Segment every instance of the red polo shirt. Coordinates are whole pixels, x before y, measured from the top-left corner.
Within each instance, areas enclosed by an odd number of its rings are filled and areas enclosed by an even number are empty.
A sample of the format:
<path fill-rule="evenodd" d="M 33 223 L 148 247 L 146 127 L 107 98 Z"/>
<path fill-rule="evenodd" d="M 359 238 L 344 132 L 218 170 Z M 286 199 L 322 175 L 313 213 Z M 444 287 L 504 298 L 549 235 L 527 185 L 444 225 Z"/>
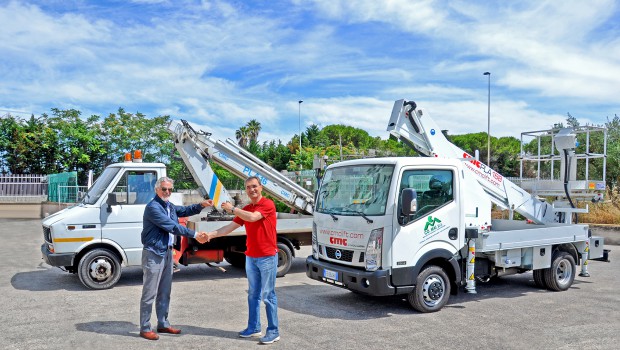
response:
<path fill-rule="evenodd" d="M 256 258 L 277 255 L 276 215 L 277 216 L 275 205 L 272 200 L 263 197 L 255 204 L 249 204 L 242 209 L 249 212 L 258 212 L 262 214 L 262 218 L 254 222 L 245 221 L 238 217 L 234 217 L 233 221 L 240 225 L 245 225 L 246 235 L 247 235 L 246 244 L 247 249 L 245 253 L 248 257 Z"/>

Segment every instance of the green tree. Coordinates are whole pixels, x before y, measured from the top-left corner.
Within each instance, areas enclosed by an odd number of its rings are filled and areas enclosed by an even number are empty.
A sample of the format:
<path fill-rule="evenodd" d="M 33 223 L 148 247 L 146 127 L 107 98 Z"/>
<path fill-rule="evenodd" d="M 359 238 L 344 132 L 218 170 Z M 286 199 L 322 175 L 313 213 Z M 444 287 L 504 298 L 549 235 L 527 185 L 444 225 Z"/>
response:
<path fill-rule="evenodd" d="M 101 135 L 101 130 L 98 116 L 91 116 L 85 119 L 80 118 L 81 112 L 74 109 L 64 110 L 53 108 L 51 116 L 44 115 L 48 122 L 49 127 L 57 133 L 57 143 L 54 151 L 62 157 L 57 157 L 58 171 L 76 171 L 78 174 L 78 183 L 86 183 L 88 170 L 100 171 L 105 165 L 106 154 Z M 48 172 L 53 172 L 53 169 L 47 168 Z"/>

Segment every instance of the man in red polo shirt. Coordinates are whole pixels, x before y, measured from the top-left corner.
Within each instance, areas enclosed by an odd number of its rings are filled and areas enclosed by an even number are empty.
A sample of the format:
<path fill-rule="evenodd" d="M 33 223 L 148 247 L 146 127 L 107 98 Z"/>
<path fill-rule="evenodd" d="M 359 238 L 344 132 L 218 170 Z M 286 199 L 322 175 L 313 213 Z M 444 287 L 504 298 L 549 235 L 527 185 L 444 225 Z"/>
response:
<path fill-rule="evenodd" d="M 260 304 L 261 298 L 265 304 L 268 325 L 265 336 L 259 339 L 261 344 L 272 344 L 280 339 L 279 333 L 277 311 L 277 299 L 275 291 L 275 284 L 278 260 L 277 255 L 276 210 L 274 202 L 262 196 L 262 186 L 261 181 L 256 175 L 245 180 L 246 192 L 250 199 L 251 203 L 240 209 L 227 202 L 222 204 L 223 209 L 235 215 L 235 217 L 231 223 L 212 232 L 208 233 L 210 239 L 226 235 L 245 224 L 246 236 L 246 262 L 245 267 L 249 285 L 248 292 L 248 300 L 249 312 L 247 328 L 238 333 L 240 337 L 262 337 L 260 321 Z"/>

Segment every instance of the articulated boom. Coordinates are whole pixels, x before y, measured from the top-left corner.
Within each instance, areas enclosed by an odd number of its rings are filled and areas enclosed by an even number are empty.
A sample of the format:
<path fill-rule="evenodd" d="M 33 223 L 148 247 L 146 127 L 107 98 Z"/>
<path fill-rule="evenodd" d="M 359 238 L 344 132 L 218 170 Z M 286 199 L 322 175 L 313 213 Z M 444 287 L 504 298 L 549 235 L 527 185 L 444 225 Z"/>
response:
<path fill-rule="evenodd" d="M 478 181 L 493 203 L 505 209 L 515 211 L 538 224 L 557 222 L 555 213 L 551 205 L 533 196 L 495 171 L 490 167 L 476 159 L 449 141 L 443 134 L 431 117 L 416 106 L 415 102 L 402 99 L 395 102 L 387 129 L 391 134 L 406 144 L 412 147 L 425 156 L 463 159 L 465 168 L 469 170 Z"/>
<path fill-rule="evenodd" d="M 242 179 L 252 176 L 256 176 L 261 180 L 264 190 L 297 211 L 307 214 L 312 214 L 314 198 L 311 192 L 298 185 L 244 149 L 238 146 L 233 140 L 229 139 L 225 142 L 215 141 L 210 138 L 211 134 L 204 132 L 197 132 L 183 119 L 180 124 L 170 124 L 169 129 L 175 136 L 175 146 L 187 164 L 195 178 L 198 178 L 195 173 L 204 173 L 207 179 L 199 185 L 207 189 L 210 197 L 214 200 L 217 208 L 223 201 L 230 201 L 230 197 L 213 172 L 209 164 L 210 159 Z"/>

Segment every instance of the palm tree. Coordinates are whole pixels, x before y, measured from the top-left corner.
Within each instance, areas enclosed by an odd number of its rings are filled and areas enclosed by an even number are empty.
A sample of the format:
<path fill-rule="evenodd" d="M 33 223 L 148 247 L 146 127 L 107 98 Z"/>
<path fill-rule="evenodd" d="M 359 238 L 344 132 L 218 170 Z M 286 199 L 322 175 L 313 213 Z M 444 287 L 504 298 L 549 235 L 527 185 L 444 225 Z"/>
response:
<path fill-rule="evenodd" d="M 242 148 L 246 148 L 248 144 L 249 138 L 249 131 L 247 127 L 243 126 L 236 130 L 235 135 L 238 143 Z"/>
<path fill-rule="evenodd" d="M 246 127 L 248 131 L 248 136 L 250 140 L 250 141 L 254 141 L 257 142 L 258 136 L 259 133 L 262 127 L 261 126 L 260 122 L 254 119 L 252 119 L 247 123 Z"/>

